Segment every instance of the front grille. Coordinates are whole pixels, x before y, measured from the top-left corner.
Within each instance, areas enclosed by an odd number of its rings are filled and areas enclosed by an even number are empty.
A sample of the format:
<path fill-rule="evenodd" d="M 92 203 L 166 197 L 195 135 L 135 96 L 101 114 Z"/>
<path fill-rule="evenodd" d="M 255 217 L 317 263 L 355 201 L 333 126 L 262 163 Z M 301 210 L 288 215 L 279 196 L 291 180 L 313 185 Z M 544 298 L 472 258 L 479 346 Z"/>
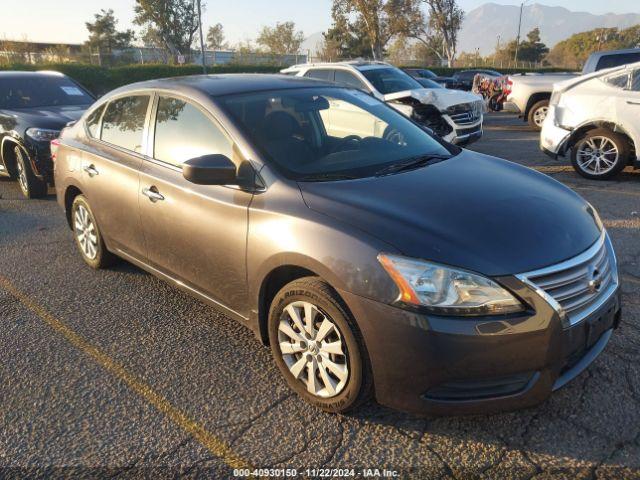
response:
<path fill-rule="evenodd" d="M 483 106 L 482 101 L 475 101 L 477 102 L 472 102 L 454 105 L 448 108 L 446 112 L 454 123 L 457 125 L 469 125 L 477 122 L 482 118 Z"/>
<path fill-rule="evenodd" d="M 574 258 L 554 266 L 521 275 L 520 278 L 545 292 L 562 310 L 566 315 L 570 325 L 576 324 L 589 314 L 591 310 L 611 295 L 618 283 L 615 256 L 607 235 L 604 232 L 600 239 L 590 248 L 582 254 Z"/>

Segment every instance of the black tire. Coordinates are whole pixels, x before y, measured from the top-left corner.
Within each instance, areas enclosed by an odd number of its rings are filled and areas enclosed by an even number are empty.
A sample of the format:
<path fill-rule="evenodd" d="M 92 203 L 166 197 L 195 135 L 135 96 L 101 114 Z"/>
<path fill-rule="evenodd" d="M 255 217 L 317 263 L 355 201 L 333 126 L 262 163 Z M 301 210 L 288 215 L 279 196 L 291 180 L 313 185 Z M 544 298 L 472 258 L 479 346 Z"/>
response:
<path fill-rule="evenodd" d="M 530 127 L 539 132 L 542 128 L 542 122 L 546 116 L 546 112 L 548 112 L 549 100 L 545 99 L 537 102 L 530 108 L 527 118 L 528 123 Z"/>
<path fill-rule="evenodd" d="M 598 128 L 589 131 L 575 142 L 571 149 L 571 163 L 576 172 L 582 176 L 589 179 L 604 180 L 609 179 L 617 175 L 626 167 L 629 162 L 630 152 L 629 143 L 626 138 L 622 135 L 605 128 Z M 589 168 L 581 165 L 585 161 L 578 158 L 579 152 L 589 148 L 589 141 L 593 145 L 597 146 L 602 145 L 601 139 L 605 139 L 614 144 L 617 151 L 617 155 L 612 166 L 602 173 L 598 173 L 595 171 L 589 171 Z M 610 154 L 607 158 L 605 155 L 603 159 L 614 160 Z"/>
<path fill-rule="evenodd" d="M 361 334 L 340 298 L 330 286 L 318 277 L 305 277 L 289 283 L 278 292 L 274 298 L 269 311 L 268 326 L 270 346 L 275 362 L 291 389 L 307 402 L 325 411 L 332 413 L 343 413 L 355 408 L 370 398 L 372 389 L 371 367 Z M 286 308 L 296 302 L 309 302 L 336 327 L 337 332 L 333 331 L 334 339 L 338 338 L 346 348 L 346 355 L 331 356 L 331 360 L 345 362 L 348 373 L 347 379 L 341 390 L 336 387 L 334 395 L 326 398 L 310 393 L 304 379 L 296 379 L 285 362 L 280 345 L 279 330 L 281 320 L 286 321 L 287 317 Z M 291 362 L 295 362 L 299 355 L 308 358 L 319 358 L 317 365 L 319 369 L 323 357 L 325 366 L 327 356 L 321 357 L 324 353 L 311 357 L 308 350 L 304 350 L 300 353 L 290 354 Z M 316 318 L 318 330 L 323 318 L 317 314 Z M 326 385 L 318 369 L 317 380 Z M 308 378 L 308 364 L 303 371 Z"/>
<path fill-rule="evenodd" d="M 71 209 L 71 223 L 76 245 L 83 259 L 91 268 L 100 269 L 107 267 L 114 263 L 116 258 L 106 247 L 98 225 L 86 198 L 82 195 L 77 195 L 73 201 Z M 83 244 L 80 234 L 81 226 L 85 211 L 88 216 L 88 218 L 93 226 L 93 232 L 95 236 L 95 243 L 91 242 L 95 249 L 95 255 L 90 254 L 93 250 L 89 249 L 89 253 L 86 252 L 87 248 Z"/>
<path fill-rule="evenodd" d="M 16 166 L 16 177 L 21 190 L 24 196 L 29 199 L 41 198 L 47 195 L 48 191 L 48 187 L 47 183 L 36 176 L 33 171 L 27 154 L 22 147 L 17 145 L 14 147 L 14 151 Z"/>

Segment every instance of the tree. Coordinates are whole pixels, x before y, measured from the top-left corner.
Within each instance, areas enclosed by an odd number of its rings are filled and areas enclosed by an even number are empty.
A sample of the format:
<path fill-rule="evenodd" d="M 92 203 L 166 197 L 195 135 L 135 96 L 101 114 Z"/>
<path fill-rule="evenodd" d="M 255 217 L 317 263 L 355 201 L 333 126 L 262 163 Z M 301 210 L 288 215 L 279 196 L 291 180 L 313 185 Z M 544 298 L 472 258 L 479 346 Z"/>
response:
<path fill-rule="evenodd" d="M 226 47 L 225 37 L 223 29 L 223 26 L 220 22 L 215 25 L 210 27 L 209 28 L 206 38 L 208 47 L 213 50 L 218 50 Z"/>
<path fill-rule="evenodd" d="M 349 23 L 346 18 L 340 17 L 334 20 L 334 24 L 327 32 L 323 33 L 324 42 L 327 47 L 332 50 L 335 55 L 330 55 L 333 60 L 340 59 L 350 59 L 364 57 L 369 57 L 371 54 L 371 44 L 367 33 L 361 20 L 357 20 Z"/>
<path fill-rule="evenodd" d="M 428 25 L 436 37 L 439 37 L 442 45 L 443 52 L 446 57 L 449 67 L 453 67 L 454 61 L 456 56 L 458 35 L 461 28 L 464 16 L 464 12 L 458 6 L 456 0 L 424 0 L 428 7 L 429 16 Z"/>
<path fill-rule="evenodd" d="M 341 37 L 342 43 L 357 42 L 354 38 L 354 32 L 364 33 L 365 35 L 360 35 L 360 39 L 367 42 L 370 54 L 375 61 L 383 58 L 385 47 L 396 34 L 400 34 L 402 29 L 406 27 L 403 21 L 408 12 L 413 12 L 418 0 L 333 0 L 332 12 L 334 35 Z"/>
<path fill-rule="evenodd" d="M 135 15 L 134 21 L 137 25 L 146 26 L 146 32 L 145 36 L 149 39 L 155 39 L 161 42 L 162 46 L 175 58 L 179 54 L 189 53 L 198 29 L 198 19 L 197 4 L 192 0 L 136 0 L 134 9 Z"/>
<path fill-rule="evenodd" d="M 303 32 L 295 30 L 295 23 L 290 21 L 282 23 L 279 22 L 273 27 L 264 26 L 261 31 L 256 41 L 260 45 L 266 48 L 269 53 L 282 55 L 287 54 L 295 54 L 299 52 L 301 44 L 304 40 L 304 36 Z"/>
<path fill-rule="evenodd" d="M 92 51 L 96 50 L 99 60 L 101 64 L 101 53 L 111 54 L 114 49 L 130 47 L 134 37 L 134 32 L 131 30 L 119 31 L 116 29 L 117 21 L 114 16 L 114 12 L 112 9 L 106 10 L 102 9 L 101 12 L 94 15 L 95 19 L 93 23 L 87 22 L 85 24 L 89 34 L 89 38 L 85 43 Z"/>

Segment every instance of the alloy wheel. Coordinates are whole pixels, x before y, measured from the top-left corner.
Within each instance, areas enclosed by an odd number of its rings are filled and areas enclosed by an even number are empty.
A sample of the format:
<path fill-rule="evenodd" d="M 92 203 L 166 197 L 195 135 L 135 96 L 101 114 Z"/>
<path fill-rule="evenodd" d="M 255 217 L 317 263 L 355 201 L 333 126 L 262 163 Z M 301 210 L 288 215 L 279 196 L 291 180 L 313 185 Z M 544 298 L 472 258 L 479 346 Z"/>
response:
<path fill-rule="evenodd" d="M 74 224 L 76 236 L 80 247 L 83 253 L 88 259 L 92 260 L 96 258 L 98 250 L 98 239 L 94 223 L 87 209 L 82 205 L 78 205 L 75 211 L 74 218 Z"/>
<path fill-rule="evenodd" d="M 538 108 L 533 114 L 533 118 L 534 122 L 538 127 L 542 128 L 544 122 L 548 113 L 549 109 L 547 106 L 545 106 Z"/>
<path fill-rule="evenodd" d="M 297 301 L 289 304 L 284 310 L 278 326 L 278 339 L 280 352 L 285 363 L 291 374 L 299 381 L 305 385 L 308 392 L 313 395 L 324 398 L 329 398 L 338 395 L 346 386 L 349 374 L 349 367 L 347 347 L 338 328 L 329 316 L 322 312 L 314 304 L 304 301 Z"/>
<path fill-rule="evenodd" d="M 607 173 L 613 169 L 619 160 L 619 150 L 615 143 L 610 139 L 604 136 L 594 136 L 584 140 L 578 145 L 576 159 L 579 168 L 588 174 L 597 175 L 602 175 Z"/>
<path fill-rule="evenodd" d="M 16 156 L 16 165 L 18 176 L 17 174 L 19 184 L 24 193 L 28 193 L 29 189 L 28 184 L 27 173 L 24 166 L 24 157 L 22 151 L 19 147 L 15 147 L 14 152 Z"/>

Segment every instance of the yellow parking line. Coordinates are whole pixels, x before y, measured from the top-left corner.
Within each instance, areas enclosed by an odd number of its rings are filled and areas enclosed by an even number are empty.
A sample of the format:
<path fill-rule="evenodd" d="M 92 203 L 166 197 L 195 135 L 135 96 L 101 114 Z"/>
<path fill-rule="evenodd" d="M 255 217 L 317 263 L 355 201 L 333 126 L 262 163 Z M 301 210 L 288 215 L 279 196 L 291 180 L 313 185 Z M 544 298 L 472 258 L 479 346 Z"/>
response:
<path fill-rule="evenodd" d="M 232 468 L 251 468 L 250 464 L 233 452 L 227 444 L 216 437 L 173 405 L 148 385 L 129 372 L 125 368 L 96 347 L 92 345 L 76 333 L 64 323 L 51 314 L 47 310 L 18 289 L 4 276 L 0 275 L 0 286 L 53 329 L 63 335 L 71 344 L 91 357 L 103 368 L 123 381 L 134 391 L 150 404 L 163 413 L 177 425 L 190 434 L 213 454 L 221 459 Z"/>

